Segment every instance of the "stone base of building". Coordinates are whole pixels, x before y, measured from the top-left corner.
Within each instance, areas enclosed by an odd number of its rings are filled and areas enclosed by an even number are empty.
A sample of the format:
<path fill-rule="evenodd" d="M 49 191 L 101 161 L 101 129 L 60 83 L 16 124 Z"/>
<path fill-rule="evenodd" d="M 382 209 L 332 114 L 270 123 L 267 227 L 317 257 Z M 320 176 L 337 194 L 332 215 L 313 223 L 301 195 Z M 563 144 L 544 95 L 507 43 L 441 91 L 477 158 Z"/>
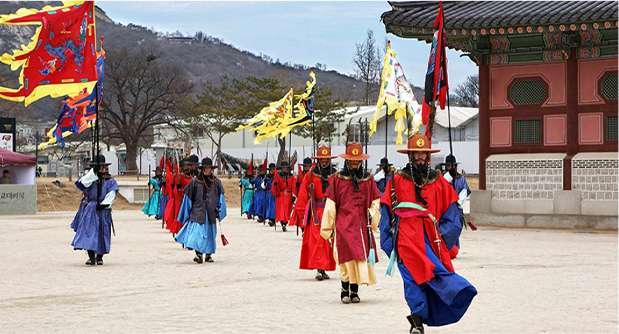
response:
<path fill-rule="evenodd" d="M 554 190 L 552 199 L 525 199 L 517 198 L 507 199 L 495 197 L 492 190 L 476 190 L 471 194 L 470 205 L 470 219 L 474 224 L 510 227 L 567 228 L 618 229 L 618 200 L 592 200 L 584 199 L 580 190 Z"/>
<path fill-rule="evenodd" d="M 590 229 L 613 230 L 618 230 L 618 216 L 604 216 L 571 215 L 519 214 L 504 214 L 482 213 L 470 213 L 469 220 L 474 224 L 480 226 L 513 227 L 546 228 Z"/>

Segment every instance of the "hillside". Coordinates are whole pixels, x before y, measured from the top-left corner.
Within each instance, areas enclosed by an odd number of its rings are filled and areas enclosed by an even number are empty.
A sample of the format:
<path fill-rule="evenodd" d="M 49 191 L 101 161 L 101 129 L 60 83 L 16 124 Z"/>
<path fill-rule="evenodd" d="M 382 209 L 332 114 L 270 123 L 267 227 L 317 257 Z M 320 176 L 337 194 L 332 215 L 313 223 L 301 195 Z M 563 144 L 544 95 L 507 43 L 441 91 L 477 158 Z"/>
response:
<path fill-rule="evenodd" d="M 305 87 L 305 82 L 309 79 L 308 75 L 310 63 L 302 68 L 298 65 L 294 67 L 266 61 L 259 56 L 223 43 L 217 37 L 202 38 L 201 41 L 184 39 L 178 40 L 166 38 L 163 33 L 132 24 L 124 25 L 116 23 L 98 8 L 97 13 L 97 35 L 105 37 L 104 48 L 109 53 L 124 48 L 153 48 L 163 52 L 162 62 L 178 64 L 184 69 L 189 80 L 194 83 L 196 92 L 201 89 L 200 81 L 207 80 L 217 82 L 224 74 L 239 79 L 249 76 L 278 78 L 285 85 L 291 84 L 299 88 Z M 319 86 L 324 86 L 333 89 L 333 97 L 352 101 L 353 96 L 362 97 L 362 82 L 334 71 L 326 71 L 315 69 Z M 0 53 L 10 53 L 22 43 L 26 43 L 35 29 L 28 27 L 0 26 Z M 58 104 L 50 98 L 45 98 L 34 103 L 25 110 L 24 117 L 28 119 L 36 119 L 44 121 L 52 120 L 57 117 Z M 47 4 L 54 5 L 61 4 L 57 2 L 12 2 L 1 1 L 0 6 L 0 13 L 11 13 L 22 7 L 41 8 Z M 6 66 L 0 65 L 4 67 L 0 72 L 0 83 L 7 74 Z M 421 89 L 415 88 L 415 95 L 421 99 Z M 4 112 L 0 104 L 0 115 Z M 17 72 L 10 74 L 16 78 Z M 356 92 L 352 91 L 356 85 Z"/>

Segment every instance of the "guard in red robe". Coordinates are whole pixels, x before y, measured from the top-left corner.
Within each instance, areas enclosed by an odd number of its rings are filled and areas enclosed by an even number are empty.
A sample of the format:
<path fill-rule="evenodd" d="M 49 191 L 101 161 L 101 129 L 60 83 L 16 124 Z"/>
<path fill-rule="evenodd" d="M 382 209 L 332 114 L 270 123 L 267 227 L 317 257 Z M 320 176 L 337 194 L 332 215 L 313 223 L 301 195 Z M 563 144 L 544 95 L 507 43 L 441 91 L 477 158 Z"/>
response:
<path fill-rule="evenodd" d="M 352 143 L 346 146 L 346 153 L 339 156 L 346 159 L 343 169 L 330 181 L 329 189 L 326 194 L 327 199 L 321 223 L 321 236 L 327 240 L 333 240 L 335 246 L 334 255 L 340 269 L 340 278 L 342 287 L 340 297 L 343 304 L 359 303 L 360 299 L 358 294 L 359 284 L 372 285 L 376 283 L 376 279 L 373 266 L 378 260 L 373 232 L 378 230 L 380 215 L 378 211 L 381 194 L 376 185 L 371 175 L 361 167 L 363 161 L 368 159 L 369 155 L 363 153 L 361 143 Z"/>
<path fill-rule="evenodd" d="M 166 227 L 174 236 L 179 232 L 183 225 L 177 218 L 180 211 L 182 201 L 184 196 L 183 191 L 184 187 L 190 182 L 192 178 L 190 174 L 191 166 L 184 163 L 187 161 L 184 159 L 180 159 L 180 165 L 175 165 L 174 177 L 172 187 L 170 191 L 171 196 L 169 204 L 173 204 L 166 208 Z"/>
<path fill-rule="evenodd" d="M 303 163 L 299 165 L 303 168 L 299 168 L 299 173 L 297 177 L 293 193 L 296 198 L 298 198 L 301 187 L 301 182 L 302 184 L 304 178 L 311 170 L 312 165 L 312 161 L 310 157 L 304 158 Z M 298 227 L 302 225 L 303 216 L 298 213 L 295 206 L 292 212 L 290 221 L 288 226 L 297 226 L 297 236 L 298 234 Z"/>
<path fill-rule="evenodd" d="M 457 322 L 464 315 L 477 291 L 467 280 L 455 273 L 449 252 L 456 242 L 462 229 L 462 225 L 457 205 L 458 195 L 442 175 L 429 168 L 430 154 L 440 151 L 431 148 L 429 139 L 423 134 L 415 134 L 408 140 L 407 148 L 397 151 L 408 155 L 409 163 L 388 181 L 381 202 L 381 216 L 380 227 L 381 247 L 390 257 L 389 269 L 397 265 L 404 283 L 404 295 L 411 312 L 407 317 L 411 325 L 410 333 L 424 333 L 423 323 L 432 326 L 441 326 Z"/>
<path fill-rule="evenodd" d="M 178 227 L 176 218 L 180 209 L 181 198 L 179 198 L 176 184 L 178 179 L 178 165 L 174 162 L 166 165 L 166 187 L 165 192 L 168 197 L 165 207 L 165 212 L 163 216 L 163 221 L 166 225 L 166 229 L 170 231 L 173 235 L 180 230 L 180 222 Z"/>
<path fill-rule="evenodd" d="M 293 176 L 290 171 L 290 166 L 287 161 L 283 161 L 279 167 L 282 169 L 281 174 L 275 173 L 274 180 L 271 189 L 271 193 L 276 197 L 275 214 L 276 222 L 280 222 L 283 232 L 287 231 L 286 226 L 290 220 L 293 204 L 293 194 L 296 181 L 296 177 Z"/>
<path fill-rule="evenodd" d="M 300 227 L 304 229 L 299 268 L 306 270 L 317 270 L 316 280 L 330 279 L 326 272 L 335 270 L 336 264 L 332 255 L 333 249 L 331 244 L 320 236 L 320 226 L 326 199 L 325 193 L 326 193 L 329 185 L 329 181 L 334 177 L 336 170 L 332 165 L 331 160 L 336 157 L 331 155 L 331 149 L 325 146 L 321 146 L 317 151 L 317 155 L 311 158 L 317 159 L 317 163 L 316 167 L 306 174 L 301 183 L 298 197 L 295 207 L 298 216 L 302 218 Z"/>

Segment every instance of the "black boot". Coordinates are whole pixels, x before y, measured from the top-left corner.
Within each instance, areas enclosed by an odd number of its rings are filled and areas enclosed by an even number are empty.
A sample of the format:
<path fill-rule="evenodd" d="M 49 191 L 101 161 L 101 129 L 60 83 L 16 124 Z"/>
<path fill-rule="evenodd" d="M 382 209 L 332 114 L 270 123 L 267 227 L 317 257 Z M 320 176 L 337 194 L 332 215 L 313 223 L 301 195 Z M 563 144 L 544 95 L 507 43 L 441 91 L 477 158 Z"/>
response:
<path fill-rule="evenodd" d="M 103 259 L 102 261 L 103 254 L 97 254 L 96 259 L 96 264 L 99 265 L 103 265 Z"/>
<path fill-rule="evenodd" d="M 407 318 L 410 324 L 411 324 L 411 328 L 409 332 L 411 334 L 423 334 L 424 332 L 423 321 L 421 316 L 413 314 L 407 316 Z"/>
<path fill-rule="evenodd" d="M 342 303 L 346 304 L 350 303 L 349 288 L 349 282 L 346 282 L 342 281 L 341 298 Z"/>
<path fill-rule="evenodd" d="M 92 251 L 88 250 L 87 253 L 89 257 L 89 261 L 88 259 L 85 264 L 88 265 L 94 265 L 96 264 L 96 260 L 94 251 Z"/>
<path fill-rule="evenodd" d="M 203 263 L 202 255 L 203 254 L 197 251 L 195 251 L 196 255 L 193 260 L 197 263 Z"/>
<path fill-rule="evenodd" d="M 288 231 L 287 230 L 286 226 L 287 224 L 283 222 L 281 222 L 282 230 L 284 232 Z"/>
<path fill-rule="evenodd" d="M 204 261 L 207 262 L 214 262 L 214 261 L 211 256 L 211 254 L 205 254 L 205 258 Z"/>
<path fill-rule="evenodd" d="M 268 219 L 268 225 L 272 227 L 275 225 L 275 221 L 271 219 Z"/>
<path fill-rule="evenodd" d="M 358 295 L 358 291 L 359 285 L 357 284 L 350 284 L 350 288 L 351 292 L 350 297 L 352 303 L 359 303 L 360 301 L 360 299 Z"/>

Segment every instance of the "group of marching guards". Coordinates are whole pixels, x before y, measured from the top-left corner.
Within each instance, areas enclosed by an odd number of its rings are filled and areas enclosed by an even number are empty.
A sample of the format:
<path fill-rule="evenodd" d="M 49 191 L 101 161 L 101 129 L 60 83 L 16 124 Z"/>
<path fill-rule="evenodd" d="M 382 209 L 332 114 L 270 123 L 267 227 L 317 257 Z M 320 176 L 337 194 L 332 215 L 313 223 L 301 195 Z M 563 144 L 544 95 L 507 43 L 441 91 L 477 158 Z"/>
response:
<path fill-rule="evenodd" d="M 464 203 L 471 192 L 464 177 L 457 172 L 457 162 L 453 155 L 447 156 L 444 165 L 430 169 L 430 155 L 440 151 L 432 148 L 426 135 L 417 134 L 408 139 L 407 148 L 397 152 L 408 155 L 409 164 L 394 173 L 387 159 L 381 159 L 380 169 L 372 176 L 361 166 L 369 157 L 358 143 L 349 144 L 339 157 L 345 160 L 343 168 L 338 171 L 333 165 L 330 147 L 319 147 L 313 159 L 305 158 L 297 177 L 291 174 L 287 161 L 281 162 L 279 175 L 275 164 L 261 167 L 257 177 L 250 170 L 238 185 L 244 189 L 242 200 L 242 211 L 247 217 L 277 227 L 278 222 L 285 233 L 287 226 L 298 226 L 303 232 L 299 269 L 317 270 L 315 278 L 320 281 L 329 278 L 327 271 L 333 271 L 339 264 L 339 277 L 341 281 L 340 299 L 344 304 L 360 302 L 359 286 L 376 284 L 374 265 L 378 260 L 377 250 L 378 244 L 390 257 L 389 274 L 397 266 L 404 281 L 405 298 L 412 313 L 407 318 L 411 325 L 410 333 L 424 333 L 423 325 L 440 326 L 456 322 L 464 315 L 477 291 L 467 280 L 455 273 L 451 260 L 458 255 L 460 234 L 465 224 L 463 213 Z M 380 229 L 380 240 L 377 244 L 373 234 Z"/>
<path fill-rule="evenodd" d="M 326 271 L 334 271 L 338 264 L 341 284 L 340 300 L 343 304 L 360 303 L 359 286 L 376 284 L 374 265 L 378 260 L 378 246 L 389 256 L 388 275 L 397 267 L 404 282 L 404 294 L 411 313 L 406 317 L 411 324 L 410 333 L 424 333 L 423 325 L 440 326 L 457 322 L 465 313 L 477 292 L 474 286 L 455 272 L 452 262 L 459 250 L 459 238 L 464 225 L 463 206 L 470 192 L 463 176 L 457 172 L 457 162 L 451 154 L 446 159 L 445 172 L 430 167 L 430 155 L 440 151 L 433 149 L 426 135 L 416 134 L 409 138 L 406 148 L 397 151 L 408 156 L 409 163 L 394 173 L 386 158 L 382 159 L 379 171 L 372 176 L 362 166 L 369 157 L 358 142 L 347 145 L 345 153 L 338 156 L 346 161 L 338 172 L 334 166 L 330 148 L 323 146 L 316 151 L 316 156 L 304 159 L 298 176 L 293 175 L 287 162 L 281 162 L 279 174 L 275 164 L 260 167 L 258 176 L 252 175 L 252 168 L 239 183 L 244 192 L 242 198 L 242 214 L 276 228 L 279 223 L 283 232 L 290 224 L 303 230 L 299 269 L 316 270 L 316 280 L 330 279 Z M 226 206 L 223 185 L 213 174 L 212 160 L 206 157 L 200 164 L 196 155 L 183 160 L 177 169 L 167 163 L 165 180 L 161 175 L 162 169 L 155 170 L 156 176 L 149 182 L 155 192 L 143 208 L 144 212 L 162 220 L 178 242 L 195 251 L 197 263 L 212 262 L 216 243 L 217 223 L 226 217 Z M 106 176 L 107 166 L 103 159 L 75 184 L 85 194 L 72 226 L 75 230 L 74 249 L 87 249 L 89 256 L 88 265 L 102 264 L 102 256 L 109 252 L 111 216 L 110 207 L 118 188 L 114 180 Z M 380 230 L 380 240 L 375 240 L 374 233 Z"/>

